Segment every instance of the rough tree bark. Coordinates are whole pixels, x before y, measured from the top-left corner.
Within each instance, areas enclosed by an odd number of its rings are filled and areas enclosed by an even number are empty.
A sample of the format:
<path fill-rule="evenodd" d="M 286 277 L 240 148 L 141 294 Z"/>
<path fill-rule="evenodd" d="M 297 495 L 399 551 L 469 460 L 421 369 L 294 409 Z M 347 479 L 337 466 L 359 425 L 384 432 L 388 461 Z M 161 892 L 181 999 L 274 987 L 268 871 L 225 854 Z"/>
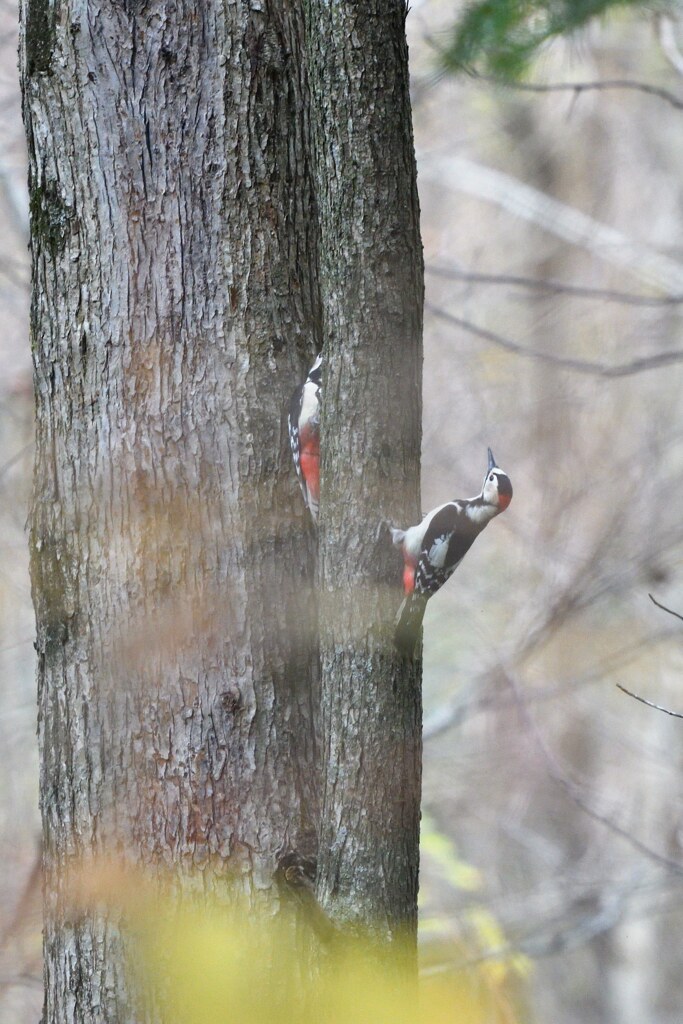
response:
<path fill-rule="evenodd" d="M 423 273 L 405 34 L 406 4 L 401 0 L 364 0 L 363 4 L 308 0 L 308 38 L 316 164 L 316 190 L 321 228 L 320 273 L 325 344 L 321 508 L 321 638 L 323 693 L 323 808 L 318 868 L 318 895 L 329 912 L 345 921 L 372 922 L 379 935 L 414 934 L 416 924 L 421 756 L 421 662 L 399 659 L 392 641 L 393 620 L 400 597 L 400 562 L 380 526 L 383 519 L 402 525 L 419 521 Z"/>
<path fill-rule="evenodd" d="M 355 5 L 336 2 L 341 21 L 329 25 L 323 7 L 309 11 L 309 31 L 332 32 L 353 74 L 326 62 L 323 35 L 307 48 L 301 1 L 23 0 L 21 66 L 28 148 L 33 274 L 31 325 L 37 409 L 35 486 L 31 523 L 32 579 L 37 622 L 41 796 L 45 849 L 45 1024 L 124 1023 L 134 1017 L 121 967 L 116 926 L 106 915 L 76 921 L 68 911 L 67 868 L 85 856 L 116 853 L 150 868 L 184 869 L 209 893 L 236 879 L 255 903 L 277 900 L 273 874 L 282 851 L 315 854 L 317 832 L 331 848 L 322 859 L 320 898 L 347 919 L 355 899 L 361 914 L 414 923 L 417 867 L 419 671 L 396 661 L 383 631 L 353 616 L 354 595 L 367 595 L 372 621 L 386 624 L 396 604 L 376 583 L 397 585 L 398 567 L 386 545 L 372 546 L 380 516 L 411 519 L 416 514 L 421 276 L 408 100 L 403 2 L 376 4 L 358 42 L 338 36 Z M 321 756 L 316 734 L 320 705 L 312 532 L 303 514 L 286 447 L 283 407 L 320 343 L 321 289 L 329 338 L 322 539 L 325 593 L 334 578 L 341 615 L 326 621 L 326 752 Z M 322 233 L 315 212 L 306 62 L 315 52 L 316 126 Z M 334 172 L 321 135 L 352 114 L 355 120 Z M 336 258 L 347 260 L 354 287 L 340 283 Z M 344 521 L 341 506 L 349 494 L 355 527 Z M 369 785 L 363 773 L 382 771 L 390 781 Z M 360 70 L 367 60 L 369 92 L 364 96 Z M 325 777 L 325 813 L 320 823 L 321 774 Z M 363 760 L 363 719 L 367 726 L 367 761 Z"/>
<path fill-rule="evenodd" d="M 121 850 L 146 865 L 187 866 L 210 892 L 228 874 L 264 900 L 274 891 L 273 872 L 280 847 L 309 847 L 317 826 L 317 658 L 304 624 L 313 631 L 310 541 L 287 452 L 282 408 L 315 351 L 317 303 L 313 272 L 317 237 L 307 159 L 302 17 L 296 3 L 131 2 L 27 0 L 23 9 L 22 70 L 29 153 L 33 272 L 32 337 L 37 405 L 37 448 L 31 538 L 40 691 L 41 799 L 46 844 L 45 1024 L 128 1019 L 109 923 L 71 923 L 62 882 L 72 858 Z"/>

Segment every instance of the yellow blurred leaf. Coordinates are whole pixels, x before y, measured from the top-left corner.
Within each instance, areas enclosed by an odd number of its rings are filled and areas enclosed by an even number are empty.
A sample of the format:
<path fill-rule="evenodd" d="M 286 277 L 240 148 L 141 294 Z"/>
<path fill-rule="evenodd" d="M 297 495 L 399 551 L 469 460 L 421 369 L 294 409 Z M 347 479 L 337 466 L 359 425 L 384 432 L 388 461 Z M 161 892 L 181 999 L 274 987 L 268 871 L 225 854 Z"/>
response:
<path fill-rule="evenodd" d="M 438 831 L 431 820 L 427 815 L 423 815 L 421 826 L 420 843 L 421 852 L 431 858 L 439 868 L 443 876 L 457 889 L 468 891 L 476 891 L 481 888 L 482 880 L 480 872 L 474 867 L 460 858 L 454 845 L 451 840 Z"/>

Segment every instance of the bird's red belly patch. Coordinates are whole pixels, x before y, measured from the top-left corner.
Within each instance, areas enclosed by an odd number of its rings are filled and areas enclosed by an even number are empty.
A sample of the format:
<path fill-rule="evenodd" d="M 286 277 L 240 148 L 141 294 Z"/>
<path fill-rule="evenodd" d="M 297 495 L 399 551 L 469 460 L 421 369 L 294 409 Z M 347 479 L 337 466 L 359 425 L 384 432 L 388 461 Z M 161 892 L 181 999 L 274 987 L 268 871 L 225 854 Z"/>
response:
<path fill-rule="evenodd" d="M 301 450 L 300 461 L 301 471 L 309 491 L 315 503 L 319 500 L 319 440 L 315 438 L 304 443 Z"/>
<path fill-rule="evenodd" d="M 403 579 L 404 593 L 407 595 L 413 593 L 415 582 L 416 561 L 410 559 L 404 555 L 404 562 Z"/>

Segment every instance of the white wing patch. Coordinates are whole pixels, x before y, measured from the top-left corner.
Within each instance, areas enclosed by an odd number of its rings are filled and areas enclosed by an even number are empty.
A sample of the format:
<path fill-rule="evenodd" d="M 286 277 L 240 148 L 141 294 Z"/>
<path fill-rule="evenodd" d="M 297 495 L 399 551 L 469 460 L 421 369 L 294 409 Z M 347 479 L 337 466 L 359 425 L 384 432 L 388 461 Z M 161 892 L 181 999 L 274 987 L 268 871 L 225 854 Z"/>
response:
<path fill-rule="evenodd" d="M 432 566 L 437 569 L 443 568 L 445 564 L 448 552 L 449 543 L 451 538 L 451 534 L 444 534 L 438 538 L 432 545 L 428 553 L 428 559 Z"/>

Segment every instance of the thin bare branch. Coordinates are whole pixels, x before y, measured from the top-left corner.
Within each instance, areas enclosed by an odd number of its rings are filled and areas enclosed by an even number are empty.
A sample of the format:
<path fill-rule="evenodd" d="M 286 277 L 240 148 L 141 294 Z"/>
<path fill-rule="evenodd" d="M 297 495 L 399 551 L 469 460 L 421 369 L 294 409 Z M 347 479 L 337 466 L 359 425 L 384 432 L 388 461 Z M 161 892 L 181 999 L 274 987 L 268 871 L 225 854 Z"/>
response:
<path fill-rule="evenodd" d="M 508 672 L 504 670 L 504 676 L 514 695 L 520 712 L 527 725 L 529 731 L 545 761 L 548 773 L 553 780 L 558 783 L 575 805 L 594 820 L 606 826 L 609 830 L 623 839 L 639 852 L 661 866 L 679 875 L 683 875 L 683 863 L 661 853 L 642 841 L 629 830 L 608 816 L 598 811 L 587 802 L 578 786 L 568 778 L 546 742 L 540 731 L 515 678 Z"/>
<path fill-rule="evenodd" d="M 683 110 L 683 100 L 668 90 L 642 81 L 630 79 L 615 79 L 595 80 L 573 83 L 531 83 L 500 79 L 492 75 L 481 74 L 471 68 L 463 67 L 458 69 L 467 77 L 501 88 L 533 93 L 574 92 L 576 96 L 584 92 L 618 90 L 635 91 L 656 97 L 668 103 L 676 109 Z M 444 46 L 430 34 L 424 34 L 424 40 L 441 58 L 445 58 Z"/>
<path fill-rule="evenodd" d="M 425 303 L 425 310 L 442 319 L 504 350 L 527 359 L 532 359 L 585 375 L 600 377 L 606 379 L 617 379 L 653 370 L 683 362 L 683 351 L 677 350 L 657 353 L 651 356 L 640 357 L 627 363 L 613 365 L 560 356 L 524 346 L 514 341 L 487 329 L 474 324 L 470 321 L 452 314 L 445 310 L 430 303 Z"/>
<path fill-rule="evenodd" d="M 454 698 L 441 704 L 426 718 L 423 727 L 423 740 L 425 744 L 452 729 L 459 727 L 463 721 L 476 714 L 484 713 L 495 707 L 500 710 L 514 703 L 514 697 L 506 697 L 493 687 L 496 677 L 496 667 L 492 667 L 473 680 L 472 685 L 468 686 L 464 698 L 462 691 Z M 650 635 L 644 640 L 640 638 L 604 659 L 589 671 L 556 684 L 549 684 L 541 689 L 535 688 L 533 696 L 527 700 L 535 706 L 558 697 L 567 692 L 570 687 L 574 692 L 583 687 L 591 685 L 611 674 L 630 662 L 634 655 L 673 636 L 675 629 L 669 628 Z"/>
<path fill-rule="evenodd" d="M 678 110 L 683 110 L 683 100 L 669 90 L 649 83 L 631 79 L 610 79 L 586 81 L 573 83 L 569 82 L 553 83 L 530 83 L 503 81 L 494 77 L 474 73 L 469 77 L 500 87 L 523 92 L 540 93 L 573 92 L 577 98 L 581 93 L 596 91 L 612 91 L 617 90 L 638 92 L 658 98 L 666 102 Z"/>
<path fill-rule="evenodd" d="M 646 296 L 610 289 L 604 289 L 573 285 L 553 280 L 542 280 L 517 275 L 497 274 L 490 274 L 460 270 L 456 268 L 425 264 L 425 271 L 439 277 L 462 280 L 463 282 L 487 285 L 505 285 L 556 294 L 565 294 L 579 298 L 594 299 L 636 306 L 653 307 L 679 305 L 683 303 L 683 295 Z"/>
<path fill-rule="evenodd" d="M 648 596 L 655 606 L 671 615 L 680 620 L 683 621 L 683 615 L 676 612 L 664 605 L 659 602 L 655 599 L 651 593 L 649 593 Z"/>
<path fill-rule="evenodd" d="M 640 702 L 650 707 L 663 712 L 673 717 L 683 719 L 683 714 L 675 712 L 663 706 L 657 704 L 632 692 L 621 684 L 617 683 L 616 685 L 619 690 Z"/>

